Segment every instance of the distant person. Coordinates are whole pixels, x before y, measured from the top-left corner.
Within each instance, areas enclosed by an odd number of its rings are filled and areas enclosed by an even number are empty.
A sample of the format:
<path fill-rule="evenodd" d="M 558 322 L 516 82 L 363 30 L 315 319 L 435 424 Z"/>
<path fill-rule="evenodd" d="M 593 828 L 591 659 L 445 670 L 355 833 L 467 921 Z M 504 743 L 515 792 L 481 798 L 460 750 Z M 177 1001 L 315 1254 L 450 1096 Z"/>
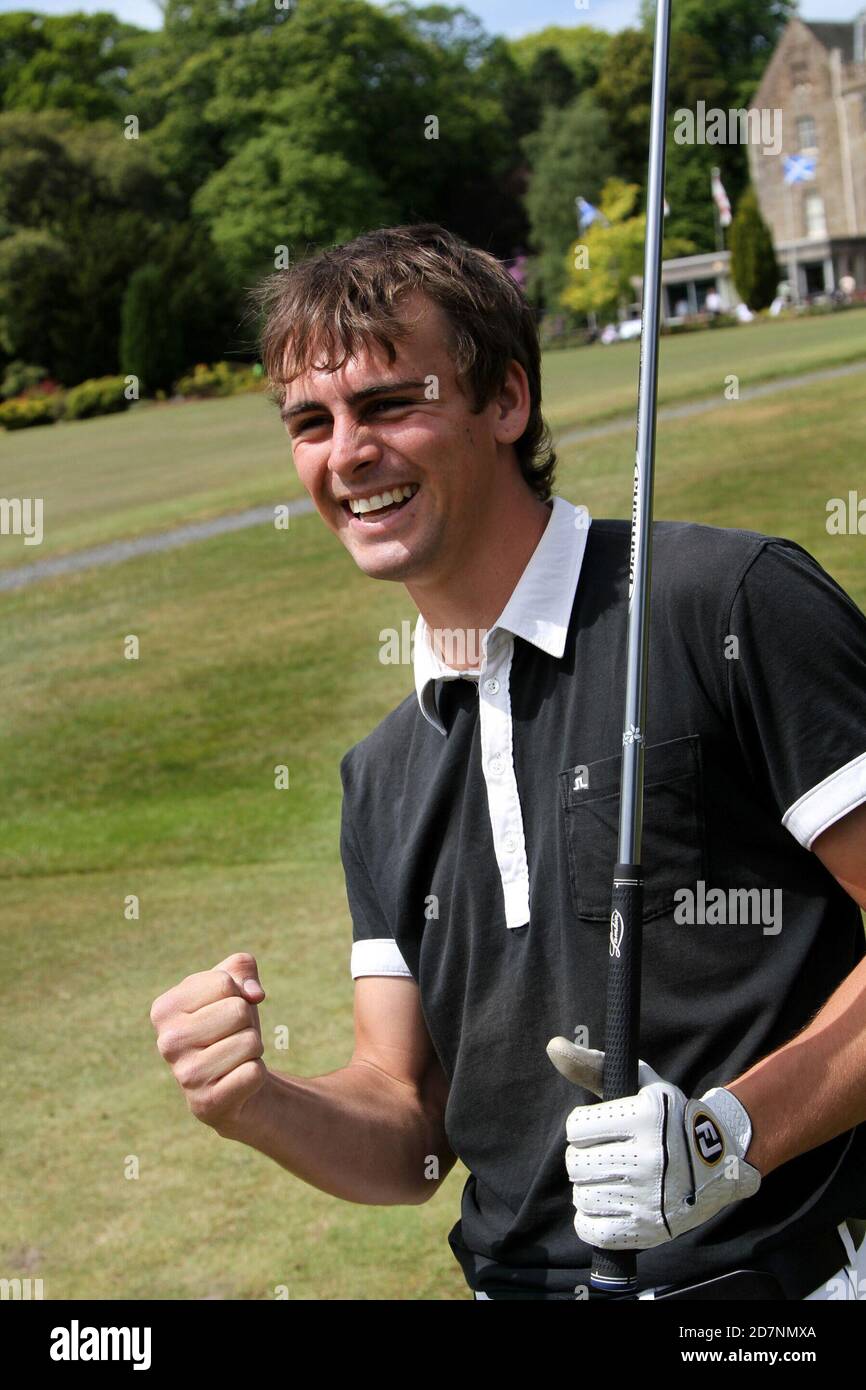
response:
<path fill-rule="evenodd" d="M 713 317 L 718 317 L 722 311 L 722 300 L 720 295 L 717 290 L 713 289 L 708 292 L 705 302 L 705 310 Z"/>
<path fill-rule="evenodd" d="M 267 281 L 262 357 L 292 444 L 294 465 L 325 526 L 369 580 L 401 584 L 418 609 L 412 690 L 342 761 L 342 859 L 354 936 L 355 1044 L 347 1064 L 321 1077 L 286 1076 L 266 1066 L 256 1006 L 264 997 L 255 958 L 240 952 L 168 989 L 152 1006 L 159 1046 L 197 1118 L 338 1199 L 381 1206 L 425 1202 L 460 1157 L 470 1172 L 450 1244 L 477 1299 L 569 1300 L 588 1287 L 592 1246 L 643 1249 L 637 1266 L 644 1298 L 723 1277 L 746 1297 L 831 1298 L 851 1288 L 866 1209 L 866 953 L 859 906 L 866 906 L 866 618 L 819 564 L 792 540 L 671 520 L 654 524 L 644 843 L 647 884 L 640 1050 L 646 1066 L 636 1096 L 596 1105 L 604 1036 L 610 905 L 622 739 L 630 522 L 598 519 L 553 492 L 556 458 L 542 413 L 540 353 L 533 311 L 500 262 L 434 224 L 380 230 L 319 253 Z M 325 718 L 340 725 L 363 663 L 376 670 L 376 652 L 360 650 L 353 676 L 335 652 Z M 316 603 L 317 572 L 295 575 Z"/>

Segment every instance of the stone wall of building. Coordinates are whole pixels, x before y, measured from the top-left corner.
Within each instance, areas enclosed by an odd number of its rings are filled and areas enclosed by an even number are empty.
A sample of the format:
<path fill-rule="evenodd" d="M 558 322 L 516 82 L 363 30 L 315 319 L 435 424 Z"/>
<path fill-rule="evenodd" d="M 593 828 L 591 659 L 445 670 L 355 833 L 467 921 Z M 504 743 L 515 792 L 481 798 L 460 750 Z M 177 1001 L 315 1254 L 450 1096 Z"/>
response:
<path fill-rule="evenodd" d="M 815 25 L 817 33 L 826 32 L 827 42 L 842 42 L 842 52 L 829 49 L 808 25 L 797 19 L 789 23 L 770 61 L 752 106 L 781 112 L 782 134 L 780 154 L 765 154 L 759 146 L 748 146 L 749 163 L 762 214 L 770 227 L 776 246 L 806 239 L 866 237 L 866 64 L 853 61 L 853 25 Z M 790 185 L 784 182 L 784 156 L 800 153 L 811 154 L 816 160 L 816 179 Z M 811 219 L 806 201 L 817 196 L 823 201 L 823 234 L 819 207 L 813 205 Z"/>

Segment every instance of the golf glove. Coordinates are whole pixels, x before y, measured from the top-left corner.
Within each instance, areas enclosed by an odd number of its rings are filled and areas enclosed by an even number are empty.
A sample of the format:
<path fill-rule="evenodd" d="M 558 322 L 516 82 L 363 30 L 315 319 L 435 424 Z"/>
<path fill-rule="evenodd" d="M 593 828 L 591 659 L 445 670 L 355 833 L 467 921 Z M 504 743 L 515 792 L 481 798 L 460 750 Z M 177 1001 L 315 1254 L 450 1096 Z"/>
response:
<path fill-rule="evenodd" d="M 663 1080 L 647 1063 L 640 1061 L 638 1094 L 617 1100 L 576 1107 L 566 1121 L 566 1169 L 573 1187 L 574 1227 L 580 1239 L 594 1248 L 643 1250 L 657 1246 L 705 1222 L 730 1203 L 752 1196 L 759 1188 L 762 1174 L 744 1160 L 751 1138 L 751 1124 L 745 1108 L 730 1091 L 714 1087 L 699 1099 L 689 1099 L 678 1087 Z M 567 1079 L 601 1097 L 604 1052 L 581 1047 L 560 1036 L 549 1043 L 546 1051 L 553 1064 Z"/>

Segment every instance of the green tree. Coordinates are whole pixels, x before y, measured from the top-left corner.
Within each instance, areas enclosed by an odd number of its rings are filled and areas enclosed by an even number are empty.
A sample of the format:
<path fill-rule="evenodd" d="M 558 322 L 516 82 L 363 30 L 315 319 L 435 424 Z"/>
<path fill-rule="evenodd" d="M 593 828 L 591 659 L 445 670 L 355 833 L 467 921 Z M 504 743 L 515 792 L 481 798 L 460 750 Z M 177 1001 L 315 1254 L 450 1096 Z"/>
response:
<path fill-rule="evenodd" d="M 526 73 L 531 73 L 541 53 L 554 50 L 572 71 L 578 93 L 590 89 L 597 81 L 605 55 L 611 42 L 611 34 L 588 25 L 576 25 L 572 27 L 550 26 L 507 42 L 519 67 Z"/>
<path fill-rule="evenodd" d="M 29 111 L 64 110 L 85 121 L 125 114 L 128 109 L 128 75 L 142 42 L 148 43 L 146 32 L 107 13 L 48 16 L 27 12 L 0 14 L 0 109 Z"/>
<path fill-rule="evenodd" d="M 45 363 L 51 374 L 70 386 L 87 377 L 109 373 L 116 369 L 120 300 L 128 278 L 164 232 L 175 210 L 165 198 L 161 173 L 140 141 L 124 141 L 119 123 L 76 124 L 64 113 L 46 111 L 30 114 L 15 112 L 0 115 L 0 248 L 6 248 L 0 263 L 0 276 L 17 278 L 23 273 L 21 255 L 29 257 L 27 274 L 34 282 L 28 289 L 14 283 L 0 283 L 0 297 L 4 304 L 4 339 L 15 342 L 14 357 Z M 50 289 L 50 328 L 41 324 L 32 309 Z M 45 266 L 30 253 L 37 243 L 23 232 L 41 234 Z M 56 266 L 64 268 L 58 283 Z"/>
<path fill-rule="evenodd" d="M 730 230 L 731 270 L 734 283 L 743 301 L 755 312 L 768 307 L 775 297 L 780 276 L 770 231 L 761 215 L 754 189 L 750 187 L 741 198 Z"/>
<path fill-rule="evenodd" d="M 68 279 L 73 269 L 70 253 L 65 243 L 48 232 L 32 228 L 21 228 L 0 239 L 0 352 L 7 359 L 44 363 L 50 374 L 54 375 L 65 351 L 63 309 L 68 302 Z"/>
<path fill-rule="evenodd" d="M 505 254 L 526 223 L 509 182 L 521 158 L 503 96 L 509 61 L 502 44 L 483 38 L 473 17 L 459 25 L 443 6 L 430 6 L 403 14 L 401 5 L 378 9 L 361 0 L 299 0 L 290 24 L 273 37 L 281 57 L 273 84 L 263 83 L 254 59 L 258 34 L 238 43 L 203 108 L 204 117 L 225 133 L 219 164 L 192 195 L 192 207 L 208 224 L 235 277 L 250 281 L 273 267 L 274 246 L 288 245 L 292 254 L 312 244 L 336 241 L 387 221 L 441 220 L 467 238 Z"/>
<path fill-rule="evenodd" d="M 138 376 L 145 395 L 170 388 L 183 371 L 202 361 L 222 360 L 237 349 L 236 333 L 241 310 L 238 294 L 230 289 L 222 261 L 217 254 L 203 225 L 185 222 L 170 228 L 153 250 L 151 260 L 135 269 L 129 279 L 122 301 L 119 352 L 120 370 Z"/>
<path fill-rule="evenodd" d="M 700 38 L 722 58 L 721 71 L 726 81 L 725 104 L 745 105 L 752 95 L 786 25 L 797 13 L 797 0 L 700 0 L 678 0 L 672 5 L 671 24 L 672 41 L 677 34 L 689 34 Z M 645 31 L 650 35 L 654 29 L 656 7 L 655 0 L 641 0 L 641 18 Z"/>
<path fill-rule="evenodd" d="M 646 215 L 634 215 L 640 192 L 639 186 L 612 177 L 605 184 L 598 207 L 608 225 L 599 220 L 592 223 L 573 244 L 566 259 L 567 282 L 561 296 L 561 305 L 577 314 L 610 316 L 633 300 L 636 295 L 631 280 L 643 274 L 646 230 Z M 667 257 L 690 253 L 694 249 L 691 243 L 679 238 L 665 236 L 662 254 Z"/>
<path fill-rule="evenodd" d="M 532 169 L 525 201 L 530 223 L 531 245 L 535 253 L 530 263 L 527 289 L 532 299 L 540 299 L 548 306 L 558 303 L 567 278 L 567 251 L 574 241 L 577 228 L 575 200 L 580 195 L 592 203 L 598 202 L 605 181 L 614 171 L 607 118 L 585 95 L 563 110 L 548 108 L 539 131 L 526 137 L 523 144 Z"/>
<path fill-rule="evenodd" d="M 142 393 L 151 394 L 169 388 L 181 373 L 185 365 L 181 327 L 172 310 L 170 284 L 161 267 L 150 263 L 138 267 L 132 274 L 122 301 L 119 359 L 122 374 L 134 374 L 138 378 Z"/>

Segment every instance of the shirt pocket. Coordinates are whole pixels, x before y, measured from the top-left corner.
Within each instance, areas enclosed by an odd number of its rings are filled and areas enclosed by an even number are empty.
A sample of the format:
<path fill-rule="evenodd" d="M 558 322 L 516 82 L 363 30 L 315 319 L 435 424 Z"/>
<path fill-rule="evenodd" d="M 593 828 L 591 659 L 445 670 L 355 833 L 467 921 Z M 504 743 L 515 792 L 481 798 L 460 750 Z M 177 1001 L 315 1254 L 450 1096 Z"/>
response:
<path fill-rule="evenodd" d="M 641 856 L 645 882 L 643 917 L 645 921 L 674 911 L 676 890 L 692 886 L 705 875 L 706 858 L 700 735 L 693 734 L 644 748 L 644 806 Z M 613 869 L 617 860 L 621 753 L 592 763 L 570 767 L 559 773 L 560 796 L 564 814 L 570 881 L 577 913 L 580 918 L 608 922 L 610 918 Z"/>

